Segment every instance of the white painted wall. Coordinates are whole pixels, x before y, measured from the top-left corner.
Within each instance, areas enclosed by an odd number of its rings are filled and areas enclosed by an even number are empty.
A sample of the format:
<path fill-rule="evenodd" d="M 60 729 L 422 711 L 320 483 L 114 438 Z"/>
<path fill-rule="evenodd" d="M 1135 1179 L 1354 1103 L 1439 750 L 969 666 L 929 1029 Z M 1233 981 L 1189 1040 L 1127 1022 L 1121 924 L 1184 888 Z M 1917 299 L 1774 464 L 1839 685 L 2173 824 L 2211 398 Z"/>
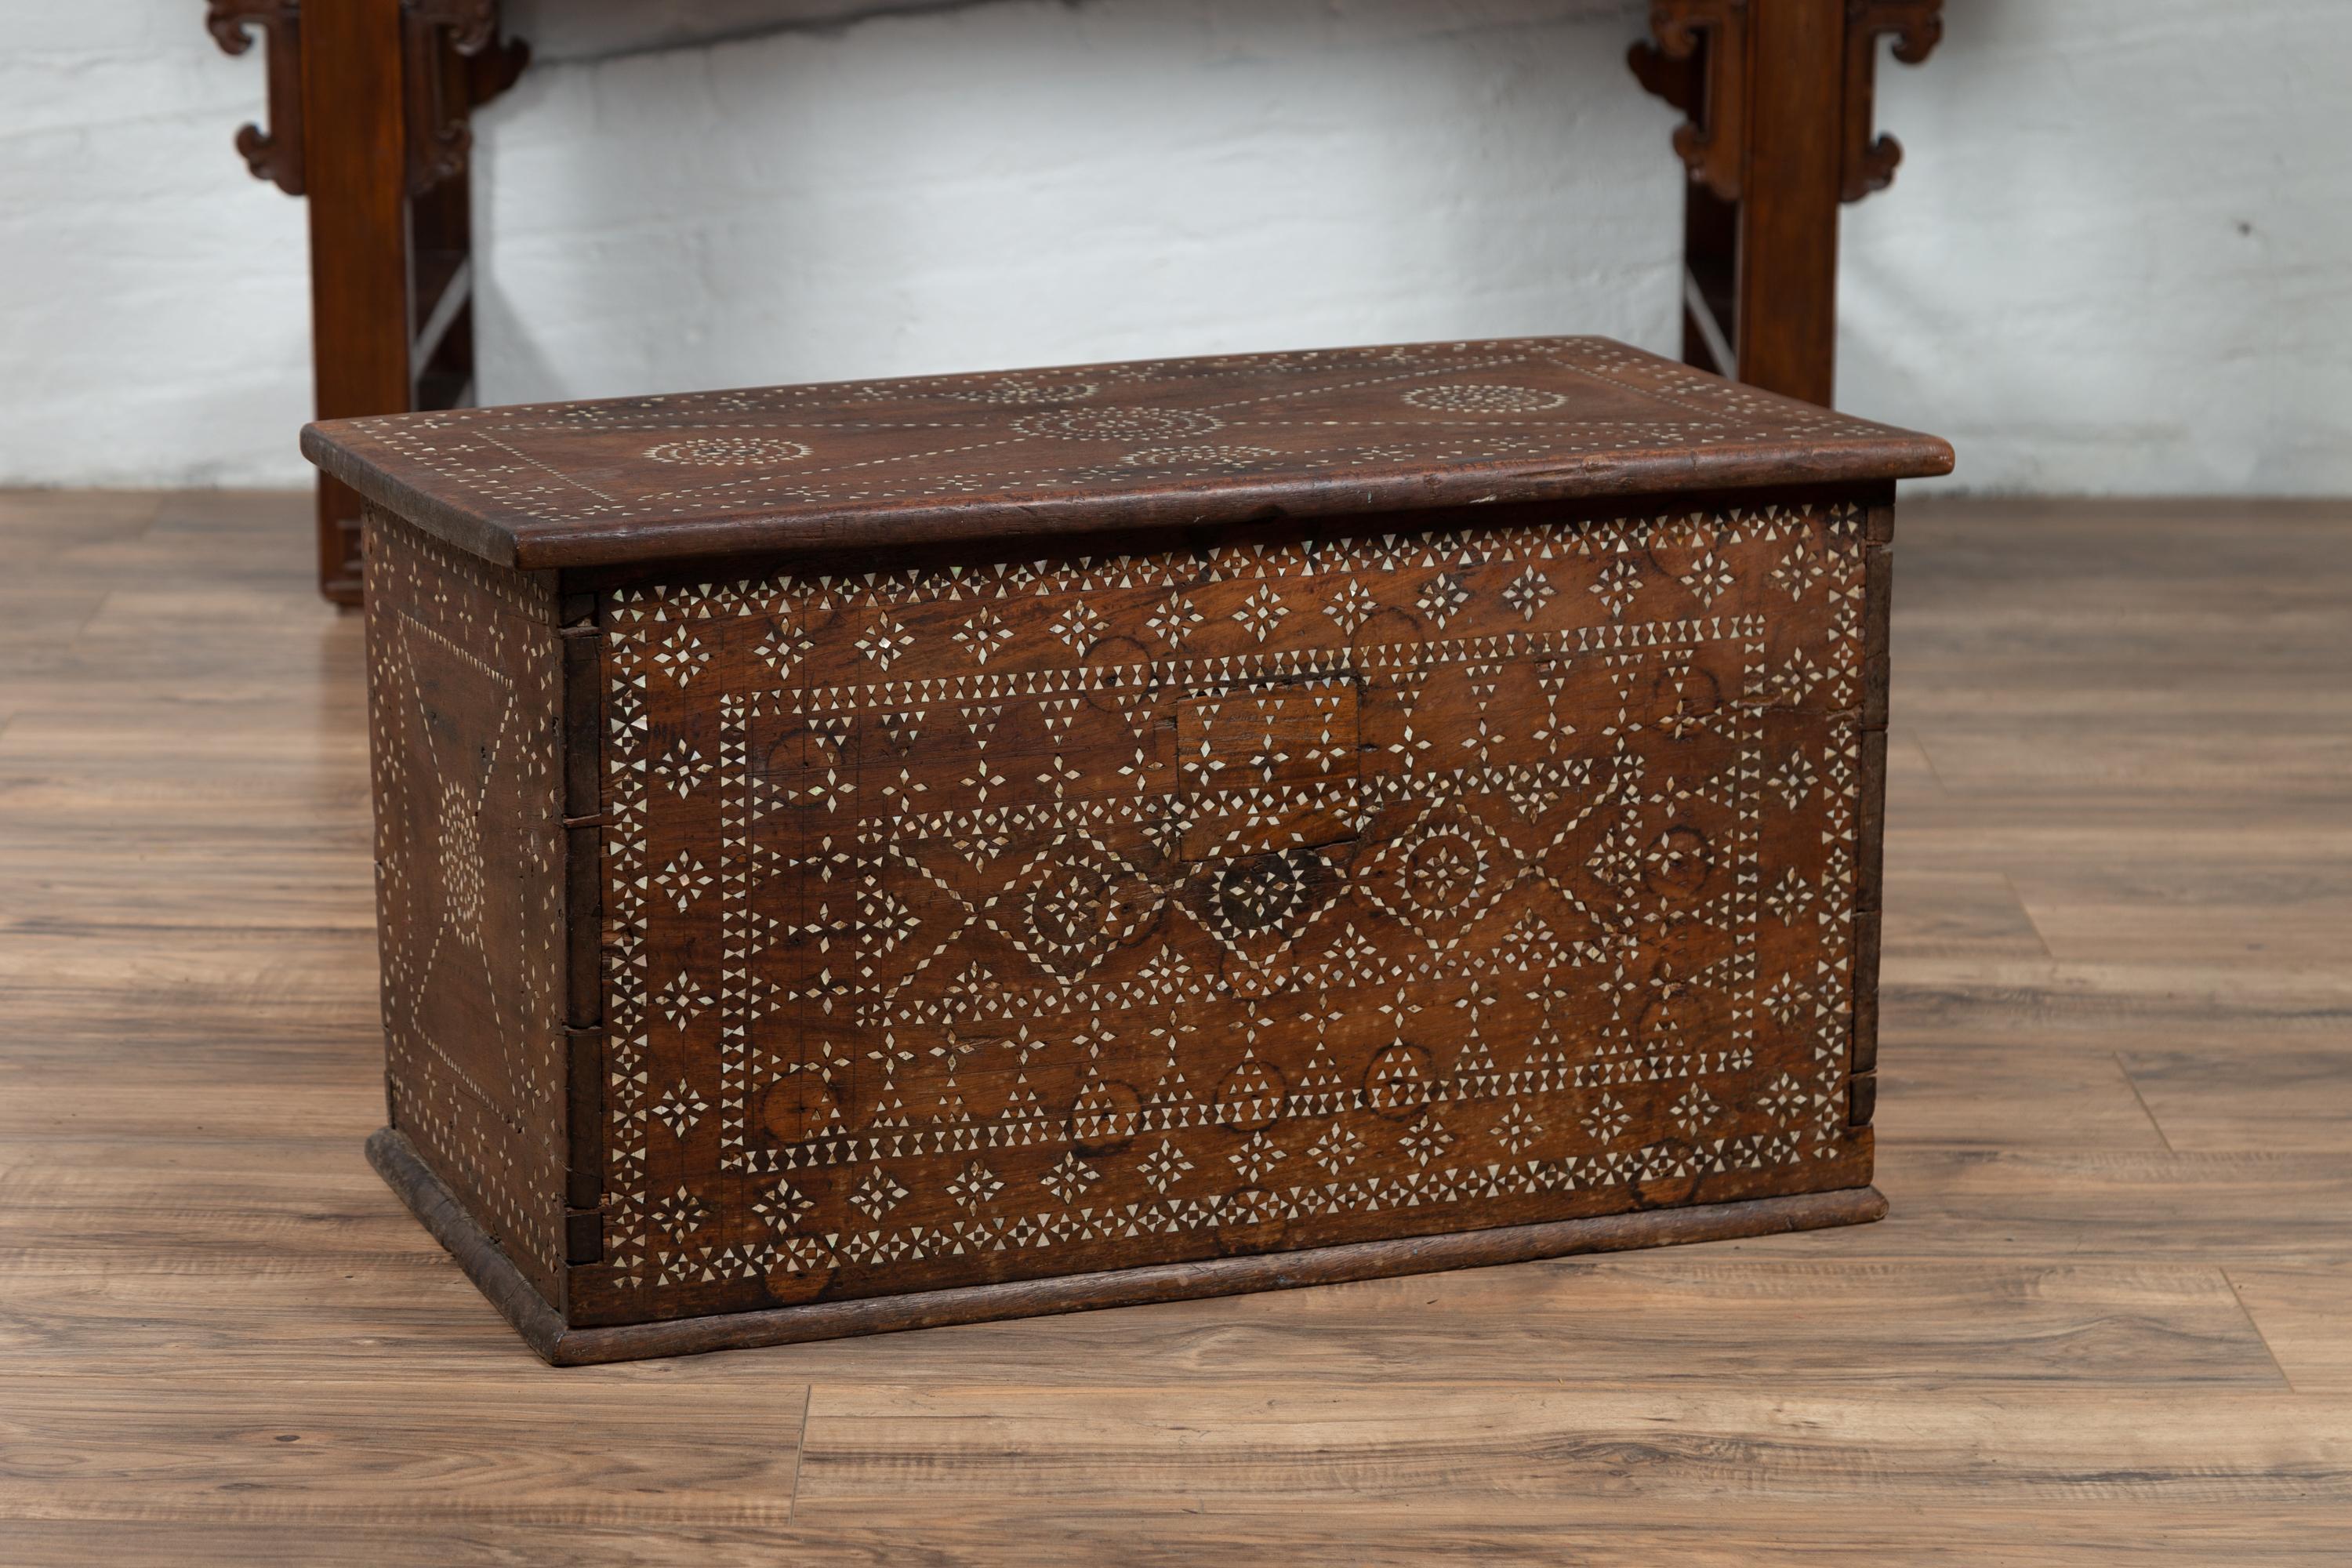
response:
<path fill-rule="evenodd" d="M 204 6 L 183 0 L 83 0 L 72 5 L 0 1 L 0 484 L 236 484 L 299 482 L 303 476 L 292 438 L 310 405 L 305 215 L 299 204 L 249 179 L 228 141 L 237 124 L 257 117 L 264 89 L 258 62 L 221 57 L 203 27 Z"/>
<path fill-rule="evenodd" d="M 1630 29 L 1616 2 L 1366 0 L 1342 6 L 1277 0 L 1102 0 L 1094 5 L 1008 4 L 871 22 L 832 37 L 791 36 L 559 68 L 505 112 L 482 163 L 487 231 L 497 261 L 482 320 L 489 396 L 518 398 L 1229 350 L 1507 333 L 1580 326 L 1656 342 L 1672 333 L 1679 216 L 1674 170 L 1658 156 L 1672 115 L 1640 98 L 1619 58 Z"/>
<path fill-rule="evenodd" d="M 1664 145 L 1672 114 L 1638 93 L 1621 64 L 1645 7 L 1630 0 L 509 0 L 543 59 L 480 126 L 484 393 L 506 400 L 1045 363 L 1108 356 L 1547 331 L 1601 331 L 1663 349 L 1673 345 L 1680 174 Z M 2352 37 L 2340 0 L 1948 0 L 1948 41 L 1927 68 L 1881 70 L 1881 120 L 1910 150 L 1894 192 L 1847 210 L 1841 404 L 1954 437 L 1967 488 L 2074 492 L 2352 493 Z M 246 178 L 227 137 L 262 100 L 259 65 L 215 54 L 195 0 L 119 0 L 80 7 L 0 2 L 0 483 L 284 483 L 306 478 L 290 437 L 308 408 L 301 206 Z M 656 49 L 700 28 L 726 41 Z"/>
<path fill-rule="evenodd" d="M 2352 4 L 2336 0 L 1947 0 L 1947 39 L 1926 67 L 1882 67 L 1879 120 L 1908 150 L 1893 190 L 1847 208 L 1843 253 L 1840 403 L 1854 412 L 1930 429 L 1955 441 L 1964 487 L 2052 493 L 2349 494 L 2352 485 Z"/>

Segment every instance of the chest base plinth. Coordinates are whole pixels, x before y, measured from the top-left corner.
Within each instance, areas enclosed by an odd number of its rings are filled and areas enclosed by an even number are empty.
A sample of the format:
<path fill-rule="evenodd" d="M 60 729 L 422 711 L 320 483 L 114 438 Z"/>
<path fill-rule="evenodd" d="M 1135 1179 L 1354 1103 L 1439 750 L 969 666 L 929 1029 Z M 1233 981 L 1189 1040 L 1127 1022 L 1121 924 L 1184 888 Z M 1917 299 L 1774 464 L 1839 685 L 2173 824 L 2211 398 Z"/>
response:
<path fill-rule="evenodd" d="M 395 1130 L 384 1127 L 367 1141 L 370 1163 L 537 1354 L 552 1366 L 591 1365 L 1233 1295 L 1872 1223 L 1885 1216 L 1888 1203 L 1874 1186 L 1310 1248 L 835 1302 L 727 1313 L 683 1321 L 583 1329 L 568 1328 Z"/>

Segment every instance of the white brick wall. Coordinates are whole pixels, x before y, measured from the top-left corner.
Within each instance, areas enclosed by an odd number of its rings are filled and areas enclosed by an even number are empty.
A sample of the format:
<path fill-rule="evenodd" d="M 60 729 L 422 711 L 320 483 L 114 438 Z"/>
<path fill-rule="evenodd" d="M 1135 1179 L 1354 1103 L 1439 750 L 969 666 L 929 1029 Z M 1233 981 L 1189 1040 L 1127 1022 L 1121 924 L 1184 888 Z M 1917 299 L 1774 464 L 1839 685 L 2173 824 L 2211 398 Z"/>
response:
<path fill-rule="evenodd" d="M 1638 93 L 1620 60 L 1643 6 L 1608 0 L 509 0 L 548 57 L 481 124 L 484 392 L 509 399 L 1424 336 L 1590 330 L 1672 346 L 1680 177 L 1664 143 L 1672 114 Z M 1882 69 L 1882 120 L 1910 149 L 1894 193 L 1847 210 L 1842 404 L 1954 437 L 1965 486 L 2064 491 L 2310 493 L 2352 491 L 2352 164 L 2341 147 L 2352 65 L 2341 0 L 1951 0 L 1948 41 L 1926 70 Z M 260 67 L 215 54 L 195 0 L 125 0 L 73 7 L 0 3 L 0 483 L 299 483 L 291 437 L 308 407 L 302 209 L 245 176 L 227 138 L 261 103 Z M 824 20 L 879 4 L 897 11 L 851 26 L 759 32 L 779 16 Z M 635 45 L 693 26 L 752 36 L 652 53 Z"/>

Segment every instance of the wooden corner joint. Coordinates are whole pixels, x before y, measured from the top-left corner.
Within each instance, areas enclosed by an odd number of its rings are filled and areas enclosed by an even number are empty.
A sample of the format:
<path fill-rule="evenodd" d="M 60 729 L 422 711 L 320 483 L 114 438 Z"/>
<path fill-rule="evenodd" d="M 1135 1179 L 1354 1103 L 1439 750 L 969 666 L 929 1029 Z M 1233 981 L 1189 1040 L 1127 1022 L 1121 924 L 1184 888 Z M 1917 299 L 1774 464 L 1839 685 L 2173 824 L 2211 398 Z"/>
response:
<path fill-rule="evenodd" d="M 409 190 L 417 195 L 464 170 L 471 146 L 470 112 L 503 93 L 517 79 L 530 59 L 527 44 L 500 37 L 499 0 L 401 0 Z"/>
<path fill-rule="evenodd" d="M 1750 0 L 1657 0 L 1649 15 L 1653 40 L 1635 43 L 1627 62 L 1644 89 L 1685 112 L 1686 120 L 1674 132 L 1674 145 L 1692 175 L 1727 202 L 1740 199 L 1746 155 L 1747 58 Z"/>
<path fill-rule="evenodd" d="M 1850 1080 L 1848 1094 L 1848 1126 L 1853 1128 L 1868 1128 L 1874 1123 L 1877 1085 L 1875 1072 L 1855 1074 Z"/>
<path fill-rule="evenodd" d="M 1890 135 L 1874 135 L 1874 79 L 1878 42 L 1885 36 L 1895 37 L 1894 58 L 1906 64 L 1923 64 L 1942 37 L 1942 0 L 1847 0 L 1841 196 L 1851 203 L 1888 186 L 1903 154 L 1900 143 Z"/>
<path fill-rule="evenodd" d="M 268 89 L 267 125 L 248 122 L 238 130 L 234 142 L 254 177 L 273 183 L 289 195 L 303 195 L 302 76 L 299 0 L 209 0 L 205 26 L 221 48 L 234 57 L 248 53 L 257 31 L 265 38 Z"/>
<path fill-rule="evenodd" d="M 1848 1126 L 1868 1128 L 1874 1113 L 1880 1020 L 1879 981 L 1883 942 L 1885 798 L 1887 767 L 1887 677 L 1890 655 L 1893 510 L 1890 496 L 1871 507 L 1864 527 L 1863 643 L 1864 682 L 1856 734 L 1859 766 L 1854 909 L 1853 919 L 1848 1097 Z"/>

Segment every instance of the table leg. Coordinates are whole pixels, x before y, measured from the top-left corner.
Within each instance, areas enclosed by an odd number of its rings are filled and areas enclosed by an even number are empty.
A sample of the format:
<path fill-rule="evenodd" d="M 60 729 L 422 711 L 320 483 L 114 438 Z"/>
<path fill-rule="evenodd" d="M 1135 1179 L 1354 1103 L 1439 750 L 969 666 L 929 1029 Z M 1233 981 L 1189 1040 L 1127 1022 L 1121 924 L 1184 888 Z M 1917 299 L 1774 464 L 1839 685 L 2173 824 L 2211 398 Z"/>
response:
<path fill-rule="evenodd" d="M 1874 68 L 1879 38 L 1894 34 L 1897 59 L 1919 64 L 1940 38 L 1940 0 L 1658 0 L 1652 11 L 1653 40 L 1634 46 L 1629 63 L 1644 87 L 1686 113 L 1674 141 L 1692 180 L 1685 208 L 1684 357 L 1690 363 L 1769 390 L 1828 405 L 1833 392 L 1839 205 L 1887 185 L 1901 152 L 1892 138 L 1873 135 Z"/>
<path fill-rule="evenodd" d="M 1832 403 L 1836 341 L 1836 294 L 1845 8 L 1843 0 L 1764 0 L 1756 5 L 1748 37 L 1748 110 L 1745 174 L 1738 215 L 1734 344 L 1740 379 L 1758 387 L 1826 405 Z"/>
<path fill-rule="evenodd" d="M 305 7 L 302 41 L 306 168 L 311 268 L 315 407 L 320 419 L 404 411 L 412 405 L 409 324 L 412 316 L 401 0 L 343 0 Z M 360 595 L 360 498 L 339 482 L 322 478 L 317 497 L 320 591 L 340 604 L 357 604 Z"/>
<path fill-rule="evenodd" d="M 472 397 L 469 123 L 471 111 L 511 85 L 529 58 L 522 44 L 499 38 L 497 0 L 208 0 L 207 26 L 226 50 L 242 55 L 257 35 L 268 44 L 269 124 L 241 129 L 236 143 L 254 174 L 309 200 L 315 411 L 323 419 L 456 406 Z M 320 479 L 316 546 L 320 592 L 332 601 L 356 605 L 362 593 L 359 498 L 338 481 Z"/>

